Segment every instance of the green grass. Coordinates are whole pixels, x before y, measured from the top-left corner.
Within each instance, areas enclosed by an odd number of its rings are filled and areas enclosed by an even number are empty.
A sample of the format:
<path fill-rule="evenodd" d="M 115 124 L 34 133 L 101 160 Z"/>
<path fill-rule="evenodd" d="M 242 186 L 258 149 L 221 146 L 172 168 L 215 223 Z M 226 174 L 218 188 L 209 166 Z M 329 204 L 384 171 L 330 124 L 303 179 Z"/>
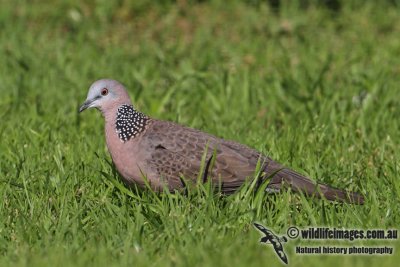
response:
<path fill-rule="evenodd" d="M 171 3 L 167 1 L 156 5 L 146 1 L 61 1 L 57 3 L 50 1 L 4 1 L 0 2 L 0 266 L 277 266 L 281 264 L 271 248 L 259 245 L 259 234 L 251 225 L 255 220 L 283 235 L 289 226 L 323 226 L 354 228 L 396 228 L 400 223 L 400 182 L 399 177 L 400 105 L 400 12 L 398 1 L 367 2 L 361 5 L 358 1 L 332 1 L 341 4 L 339 10 L 311 1 L 283 1 L 278 11 L 257 1 L 224 3 L 217 1 Z M 127 87 L 138 110 L 156 118 L 171 120 L 249 145 L 294 169 L 319 181 L 367 194 L 364 206 L 339 205 L 324 201 L 307 200 L 287 191 L 279 196 L 263 195 L 252 196 L 246 188 L 231 197 L 222 198 L 203 187 L 193 191 L 189 196 L 166 194 L 157 195 L 149 191 L 132 192 L 121 187 L 117 175 L 109 165 L 110 159 L 104 141 L 103 120 L 98 112 L 90 111 L 78 115 L 77 110 L 92 82 L 105 76 L 122 81 Z M 294 253 L 294 245 L 308 245 L 307 241 L 291 241 L 285 246 L 291 266 L 396 266 L 400 259 L 398 251 L 392 256 L 299 256 Z M 364 242 L 363 245 L 389 245 L 400 249 L 398 242 Z"/>

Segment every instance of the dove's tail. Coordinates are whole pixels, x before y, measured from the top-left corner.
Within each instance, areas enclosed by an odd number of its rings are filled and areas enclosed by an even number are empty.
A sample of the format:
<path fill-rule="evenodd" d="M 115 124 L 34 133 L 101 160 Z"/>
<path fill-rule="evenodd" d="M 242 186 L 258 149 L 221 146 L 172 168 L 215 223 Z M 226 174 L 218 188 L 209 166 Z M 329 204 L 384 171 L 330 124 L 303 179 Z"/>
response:
<path fill-rule="evenodd" d="M 296 192 L 300 192 L 308 196 L 314 196 L 319 198 L 323 197 L 331 201 L 347 202 L 353 204 L 364 204 L 364 197 L 358 193 L 352 192 L 348 192 L 344 190 L 337 189 L 327 185 L 323 184 L 316 184 L 308 178 L 297 173 L 289 169 L 284 168 L 276 173 L 271 179 L 268 186 L 267 185 L 267 190 L 279 190 L 283 187 L 287 186 Z"/>

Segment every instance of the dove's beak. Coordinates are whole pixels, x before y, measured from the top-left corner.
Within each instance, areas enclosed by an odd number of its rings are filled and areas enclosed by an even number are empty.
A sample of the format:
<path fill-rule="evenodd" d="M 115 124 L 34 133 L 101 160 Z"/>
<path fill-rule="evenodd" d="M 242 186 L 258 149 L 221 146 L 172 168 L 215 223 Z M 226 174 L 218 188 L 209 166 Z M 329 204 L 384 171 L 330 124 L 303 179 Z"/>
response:
<path fill-rule="evenodd" d="M 91 107 L 91 106 L 93 102 L 93 100 L 87 100 L 80 106 L 79 110 L 79 114 L 80 113 L 85 110 Z"/>

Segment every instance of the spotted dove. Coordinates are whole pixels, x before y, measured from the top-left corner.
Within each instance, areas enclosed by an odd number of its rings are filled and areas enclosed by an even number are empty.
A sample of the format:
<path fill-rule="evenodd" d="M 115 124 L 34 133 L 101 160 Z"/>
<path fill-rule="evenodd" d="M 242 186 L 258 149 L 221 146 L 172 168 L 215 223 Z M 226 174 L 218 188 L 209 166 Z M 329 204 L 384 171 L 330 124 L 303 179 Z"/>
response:
<path fill-rule="evenodd" d="M 239 143 L 225 140 L 198 130 L 179 125 L 173 122 L 153 119 L 138 111 L 132 106 L 130 98 L 126 90 L 122 84 L 114 80 L 104 79 L 95 82 L 91 85 L 86 100 L 80 108 L 79 112 L 94 107 L 100 110 L 105 119 L 105 132 L 107 146 L 116 168 L 128 185 L 136 184 L 142 187 L 149 185 L 154 191 L 161 191 L 166 188 L 171 191 L 184 189 L 190 183 L 203 182 L 208 180 L 226 194 L 234 193 L 248 179 L 258 179 L 255 184 L 260 185 L 265 181 L 267 191 L 278 191 L 285 187 L 289 187 L 293 190 L 309 196 L 323 197 L 329 200 L 360 204 L 364 203 L 364 198 L 359 194 L 338 189 L 322 184 L 316 184 L 306 177 L 283 166 L 257 151 Z M 255 172 L 257 166 L 261 166 L 261 171 L 258 176 Z"/>

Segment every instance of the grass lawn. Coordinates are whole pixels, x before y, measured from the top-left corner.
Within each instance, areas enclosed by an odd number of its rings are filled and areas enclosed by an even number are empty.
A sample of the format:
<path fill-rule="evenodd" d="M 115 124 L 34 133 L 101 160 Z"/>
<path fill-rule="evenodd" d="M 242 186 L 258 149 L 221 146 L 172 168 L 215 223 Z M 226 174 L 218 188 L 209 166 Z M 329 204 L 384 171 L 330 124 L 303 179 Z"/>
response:
<path fill-rule="evenodd" d="M 1 0 L 0 8 L 0 266 L 282 266 L 273 249 L 259 244 L 260 233 L 253 228 L 252 222 L 257 221 L 279 234 L 285 234 L 287 227 L 325 226 L 350 229 L 397 228 L 400 223 L 400 104 L 400 1 L 320 1 L 283 1 L 276 7 L 257 1 L 185 1 L 153 3 L 149 1 L 13 1 Z M 290 192 L 274 195 L 252 194 L 246 187 L 234 195 L 222 198 L 205 187 L 194 190 L 187 197 L 180 194 L 155 194 L 147 190 L 131 191 L 123 187 L 111 165 L 104 138 L 104 123 L 99 112 L 92 110 L 78 115 L 78 107 L 84 100 L 91 82 L 104 77 L 119 80 L 127 86 L 137 109 L 152 117 L 173 121 L 243 143 L 262 151 L 276 160 L 318 181 L 366 194 L 366 205 L 358 206 L 311 200 Z M 314 241 L 295 239 L 284 245 L 291 266 L 396 266 L 400 260 L 399 241 Z M 294 252 L 297 245 L 328 244 L 339 245 L 390 246 L 396 248 L 393 256 L 298 255 Z"/>

